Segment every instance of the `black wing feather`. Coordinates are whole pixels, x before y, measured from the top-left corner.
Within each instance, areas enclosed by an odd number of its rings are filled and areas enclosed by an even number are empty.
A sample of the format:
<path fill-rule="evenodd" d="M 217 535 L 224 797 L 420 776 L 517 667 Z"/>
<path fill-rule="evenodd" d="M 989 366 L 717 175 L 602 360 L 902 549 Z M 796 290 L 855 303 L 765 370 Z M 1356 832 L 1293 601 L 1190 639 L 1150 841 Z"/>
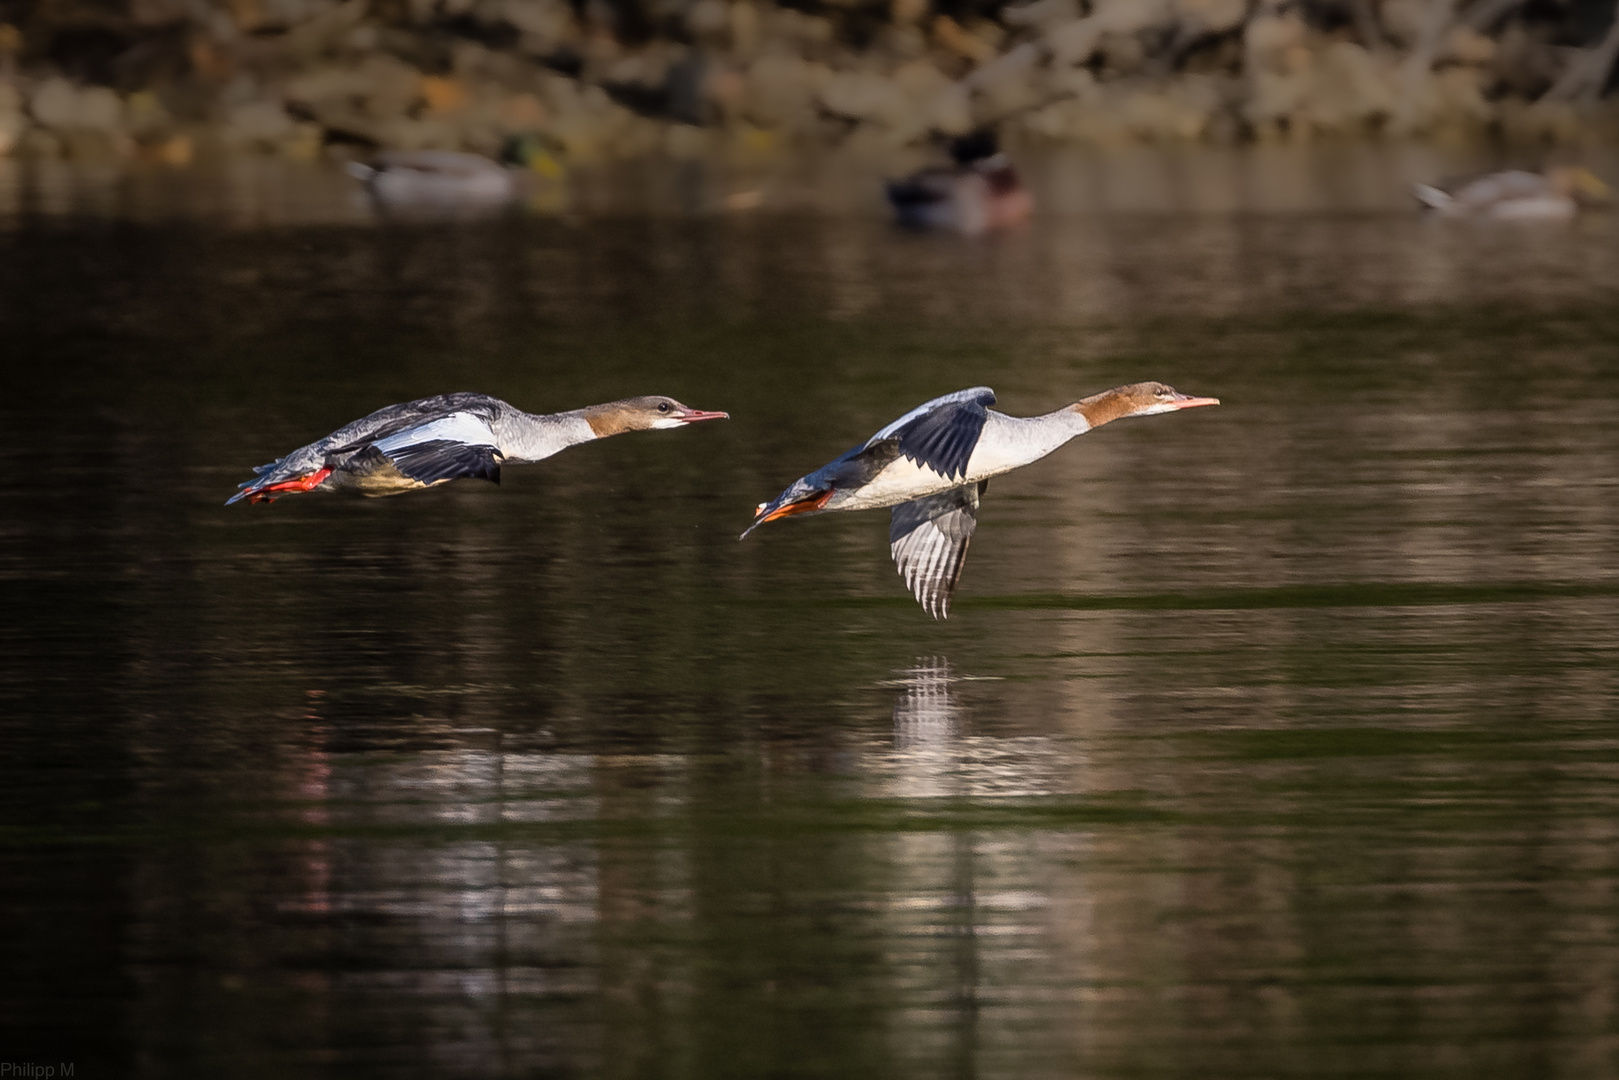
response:
<path fill-rule="evenodd" d="M 965 477 L 967 466 L 987 419 L 987 409 L 984 403 L 975 401 L 953 403 L 919 417 L 897 431 L 900 453 L 921 465 L 933 469 L 948 478 L 957 479 Z"/>
<path fill-rule="evenodd" d="M 501 456 L 494 446 L 465 444 L 448 440 L 433 440 L 395 450 L 388 458 L 403 476 L 430 485 L 442 481 L 466 477 L 486 479 L 499 484 Z"/>

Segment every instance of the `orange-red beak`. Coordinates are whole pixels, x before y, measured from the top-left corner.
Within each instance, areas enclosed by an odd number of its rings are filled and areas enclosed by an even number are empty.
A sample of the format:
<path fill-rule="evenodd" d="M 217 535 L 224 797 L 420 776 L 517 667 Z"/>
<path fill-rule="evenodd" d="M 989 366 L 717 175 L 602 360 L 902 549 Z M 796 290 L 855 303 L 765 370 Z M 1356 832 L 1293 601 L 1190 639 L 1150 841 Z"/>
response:
<path fill-rule="evenodd" d="M 822 509 L 833 495 L 833 491 L 829 490 L 817 497 L 786 504 L 776 508 L 758 519 L 754 524 L 760 524 L 786 517 Z"/>
<path fill-rule="evenodd" d="M 790 516 L 807 513 L 822 509 L 835 493 L 831 488 L 807 498 L 774 506 L 769 503 L 761 503 L 756 510 L 756 518 L 742 534 L 743 539 L 756 528 L 765 523 Z"/>
<path fill-rule="evenodd" d="M 1203 406 L 1220 405 L 1219 399 L 1212 397 L 1198 397 L 1187 395 L 1177 394 L 1175 404 L 1177 410 Z"/>
<path fill-rule="evenodd" d="M 693 423 L 710 420 L 729 419 L 729 413 L 721 411 L 707 411 L 691 409 L 680 414 L 677 418 L 684 423 Z"/>

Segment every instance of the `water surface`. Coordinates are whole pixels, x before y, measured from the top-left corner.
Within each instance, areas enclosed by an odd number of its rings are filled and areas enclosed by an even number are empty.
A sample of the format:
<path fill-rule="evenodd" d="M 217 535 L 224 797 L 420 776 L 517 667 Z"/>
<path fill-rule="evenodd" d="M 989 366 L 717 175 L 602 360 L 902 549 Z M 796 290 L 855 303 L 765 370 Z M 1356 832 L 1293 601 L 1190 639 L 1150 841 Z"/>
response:
<path fill-rule="evenodd" d="M 1398 180 L 1401 160 L 1316 157 L 1048 161 L 1036 173 L 1047 214 L 1029 231 L 984 242 L 897 235 L 863 202 L 711 214 L 706 174 L 560 215 L 379 223 L 326 173 L 269 183 L 176 207 L 146 181 L 8 174 L 0 248 L 0 333 L 8 358 L 0 412 L 0 821 L 6 1061 L 80 1061 L 78 1076 L 1604 1077 L 1619 1069 L 1619 654 L 1619 236 L 1605 215 L 1546 230 L 1423 223 L 1371 182 Z M 881 513 L 788 521 L 736 542 L 755 504 L 928 396 L 987 382 L 1008 412 L 1027 415 L 1141 377 L 1224 399 L 1221 408 L 1115 424 L 992 486 L 950 621 L 927 619 L 891 569 Z M 305 496 L 254 507 L 220 505 L 252 467 L 382 404 L 451 389 L 480 389 L 541 412 L 652 391 L 734 414 L 730 422 L 586 445 L 502 477 L 381 501 Z M 1237 198 L 1256 174 L 1269 202 Z"/>

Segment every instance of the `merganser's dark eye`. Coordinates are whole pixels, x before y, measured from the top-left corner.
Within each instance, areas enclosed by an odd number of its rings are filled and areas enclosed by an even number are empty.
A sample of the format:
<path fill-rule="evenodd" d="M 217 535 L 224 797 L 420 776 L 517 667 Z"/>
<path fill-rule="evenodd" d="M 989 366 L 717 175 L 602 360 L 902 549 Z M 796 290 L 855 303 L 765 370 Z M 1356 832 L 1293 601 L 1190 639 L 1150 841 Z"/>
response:
<path fill-rule="evenodd" d="M 658 410 L 662 413 L 667 413 L 671 407 L 667 402 L 659 403 Z"/>

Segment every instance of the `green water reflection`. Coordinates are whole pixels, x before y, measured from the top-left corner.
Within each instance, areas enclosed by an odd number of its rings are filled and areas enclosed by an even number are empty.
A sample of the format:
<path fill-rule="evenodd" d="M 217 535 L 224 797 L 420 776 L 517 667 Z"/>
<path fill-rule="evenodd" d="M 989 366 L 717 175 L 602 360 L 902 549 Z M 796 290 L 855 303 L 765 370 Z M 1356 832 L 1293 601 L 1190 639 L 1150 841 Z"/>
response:
<path fill-rule="evenodd" d="M 895 236 L 878 220 L 835 216 L 274 226 L 24 216 L 0 235 L 0 330 L 11 358 L 0 403 L 1 805 L 7 1060 L 82 1060 L 79 1076 L 1606 1076 L 1619 1067 L 1619 739 L 1613 734 L 1619 610 L 1619 256 L 1606 218 L 1551 233 L 1428 230 L 1393 212 L 1358 216 L 1074 218 L 981 247 Z M 736 543 L 755 503 L 928 395 L 989 382 L 1011 413 L 1040 412 L 1108 385 L 1149 376 L 1226 401 L 1219 410 L 1113 426 L 994 486 L 948 624 L 925 618 L 888 565 L 882 514 L 800 520 Z M 377 502 L 291 497 L 271 507 L 220 507 L 250 467 L 388 401 L 464 387 L 544 410 L 653 391 L 734 414 L 730 423 L 581 447 L 503 478 Z"/>

